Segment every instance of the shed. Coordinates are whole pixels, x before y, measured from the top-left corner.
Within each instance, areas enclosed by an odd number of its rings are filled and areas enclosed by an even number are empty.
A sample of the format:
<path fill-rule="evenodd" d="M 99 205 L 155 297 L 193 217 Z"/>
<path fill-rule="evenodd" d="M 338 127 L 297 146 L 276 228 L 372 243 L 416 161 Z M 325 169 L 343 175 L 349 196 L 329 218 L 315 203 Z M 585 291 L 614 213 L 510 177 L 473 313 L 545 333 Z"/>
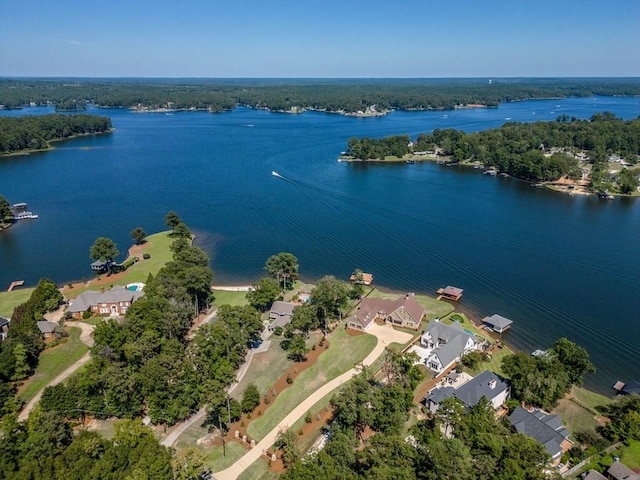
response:
<path fill-rule="evenodd" d="M 44 336 L 46 338 L 48 338 L 52 336 L 57 325 L 56 323 L 44 320 L 36 322 L 38 328 Z"/>
<path fill-rule="evenodd" d="M 448 287 L 438 289 L 437 292 L 439 296 L 439 300 L 441 298 L 454 301 L 459 301 L 463 293 L 463 289 L 457 287 L 451 286 L 446 286 Z"/>

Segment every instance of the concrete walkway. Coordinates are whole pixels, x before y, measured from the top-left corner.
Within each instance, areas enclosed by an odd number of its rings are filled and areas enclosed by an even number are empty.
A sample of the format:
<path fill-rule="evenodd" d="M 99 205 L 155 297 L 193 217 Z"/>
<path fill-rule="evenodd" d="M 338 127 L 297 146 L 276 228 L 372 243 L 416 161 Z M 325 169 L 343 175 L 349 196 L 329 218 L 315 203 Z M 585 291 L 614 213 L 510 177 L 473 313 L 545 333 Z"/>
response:
<path fill-rule="evenodd" d="M 315 403 L 349 380 L 361 370 L 358 365 L 343 374 L 327 383 L 311 394 L 292 411 L 254 447 L 227 469 L 214 473 L 214 479 L 219 480 L 232 480 L 236 479 L 269 448 L 273 445 L 279 432 L 288 428 L 308 412 Z M 366 332 L 376 336 L 378 341 L 372 352 L 361 362 L 365 366 L 370 366 L 382 354 L 387 346 L 392 343 L 405 343 L 411 339 L 412 335 L 394 330 L 391 326 L 372 324 Z"/>

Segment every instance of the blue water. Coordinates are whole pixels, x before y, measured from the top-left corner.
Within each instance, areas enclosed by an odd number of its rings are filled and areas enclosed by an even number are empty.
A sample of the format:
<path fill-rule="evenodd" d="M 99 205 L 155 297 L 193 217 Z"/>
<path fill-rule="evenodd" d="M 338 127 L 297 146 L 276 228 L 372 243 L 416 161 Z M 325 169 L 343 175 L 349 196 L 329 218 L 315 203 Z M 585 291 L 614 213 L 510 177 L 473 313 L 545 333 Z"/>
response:
<path fill-rule="evenodd" d="M 395 112 L 382 118 L 355 118 L 309 112 L 297 116 L 240 108 L 228 113 L 180 112 L 173 114 L 137 114 L 124 110 L 95 110 L 90 112 L 110 116 L 117 131 L 109 135 L 82 138 L 60 144 L 55 151 L 0 160 L 0 191 L 11 203 L 26 202 L 39 219 L 21 222 L 0 235 L 0 287 L 20 278 L 33 285 L 44 275 L 59 283 L 91 277 L 89 247 L 100 235 L 114 239 L 123 253 L 132 242 L 129 232 L 140 225 L 147 232 L 164 231 L 163 216 L 173 208 L 197 234 L 197 244 L 209 253 L 217 284 L 247 284 L 262 277 L 265 260 L 271 255 L 286 250 L 299 257 L 302 279 L 315 280 L 328 273 L 347 280 L 354 267 L 375 274 L 375 284 L 400 291 L 433 294 L 438 287 L 454 284 L 466 290 L 460 306 L 477 320 L 496 312 L 515 321 L 505 340 L 526 351 L 548 347 L 558 336 L 566 336 L 588 349 L 599 371 L 587 379 L 588 386 L 607 392 L 614 381 L 640 378 L 640 256 L 636 245 L 640 235 L 640 202 L 626 198 L 606 202 L 590 197 L 570 196 L 532 188 L 516 179 L 484 176 L 477 170 L 418 163 L 411 165 L 348 164 L 335 161 L 351 136 L 412 135 L 448 127 L 474 131 L 501 126 L 505 121 L 551 120 L 563 113 L 583 119 L 606 109 L 627 120 L 640 115 L 638 98 L 589 98 L 518 102 L 491 109 L 474 109 L 443 112 Z M 2 115 L 51 113 L 48 108 L 34 108 Z"/>

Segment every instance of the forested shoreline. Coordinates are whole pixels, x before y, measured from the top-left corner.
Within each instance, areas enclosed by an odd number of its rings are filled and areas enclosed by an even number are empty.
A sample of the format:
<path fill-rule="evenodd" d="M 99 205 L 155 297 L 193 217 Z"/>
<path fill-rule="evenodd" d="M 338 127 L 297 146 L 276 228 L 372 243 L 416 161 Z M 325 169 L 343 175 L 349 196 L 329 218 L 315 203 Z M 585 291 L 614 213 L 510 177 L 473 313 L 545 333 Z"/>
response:
<path fill-rule="evenodd" d="M 71 115 L 67 114 L 52 114 L 50 115 L 13 117 L 0 117 L 0 154 L 8 154 L 31 150 L 42 150 L 50 148 L 50 142 L 69 138 L 80 135 L 104 133 L 112 130 L 111 118 L 84 114 Z"/>
<path fill-rule="evenodd" d="M 87 104 L 108 108 L 123 108 L 197 110 L 220 112 L 230 110 L 239 105 L 276 111 L 303 111 L 307 109 L 337 113 L 355 113 L 376 105 L 377 111 L 402 110 L 443 110 L 474 104 L 494 107 L 503 102 L 548 98 L 603 96 L 627 96 L 640 95 L 640 79 L 634 78 L 508 79 L 483 79 L 280 79 L 124 79 L 8 79 L 0 80 L 0 107 L 14 109 L 32 105 L 53 105 L 59 111 L 73 111 L 85 109 Z"/>
<path fill-rule="evenodd" d="M 400 158 L 406 155 L 423 155 L 427 152 L 445 159 L 449 163 L 471 162 L 529 181 L 554 181 L 564 177 L 573 180 L 579 180 L 585 172 L 589 172 L 591 188 L 602 190 L 611 190 L 625 194 L 633 193 L 638 185 L 637 175 L 631 174 L 631 169 L 622 167 L 616 178 L 612 178 L 606 164 L 611 156 L 615 156 L 627 166 L 631 167 L 637 164 L 640 151 L 640 119 L 625 121 L 608 112 L 594 114 L 590 120 L 581 120 L 563 115 L 559 116 L 556 121 L 528 123 L 509 122 L 499 128 L 472 133 L 451 129 L 436 129 L 429 134 L 419 134 L 414 142 L 408 135 L 397 135 L 379 139 L 350 137 L 347 144 L 346 157 L 358 160 L 382 160 L 390 156 Z"/>

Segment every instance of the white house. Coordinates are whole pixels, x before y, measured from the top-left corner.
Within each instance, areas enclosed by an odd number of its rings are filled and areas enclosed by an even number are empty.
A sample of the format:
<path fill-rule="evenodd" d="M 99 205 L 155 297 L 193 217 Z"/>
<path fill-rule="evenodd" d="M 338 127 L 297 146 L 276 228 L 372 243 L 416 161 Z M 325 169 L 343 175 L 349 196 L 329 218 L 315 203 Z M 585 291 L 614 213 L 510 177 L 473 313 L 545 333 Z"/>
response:
<path fill-rule="evenodd" d="M 450 325 L 445 324 L 437 320 L 433 320 L 427 327 L 421 338 L 421 344 L 424 348 L 426 353 L 424 360 L 424 364 L 431 370 L 437 373 L 444 371 L 455 363 L 465 354 L 478 348 L 478 342 L 474 334 L 465 330 L 459 323 L 455 322 Z"/>

